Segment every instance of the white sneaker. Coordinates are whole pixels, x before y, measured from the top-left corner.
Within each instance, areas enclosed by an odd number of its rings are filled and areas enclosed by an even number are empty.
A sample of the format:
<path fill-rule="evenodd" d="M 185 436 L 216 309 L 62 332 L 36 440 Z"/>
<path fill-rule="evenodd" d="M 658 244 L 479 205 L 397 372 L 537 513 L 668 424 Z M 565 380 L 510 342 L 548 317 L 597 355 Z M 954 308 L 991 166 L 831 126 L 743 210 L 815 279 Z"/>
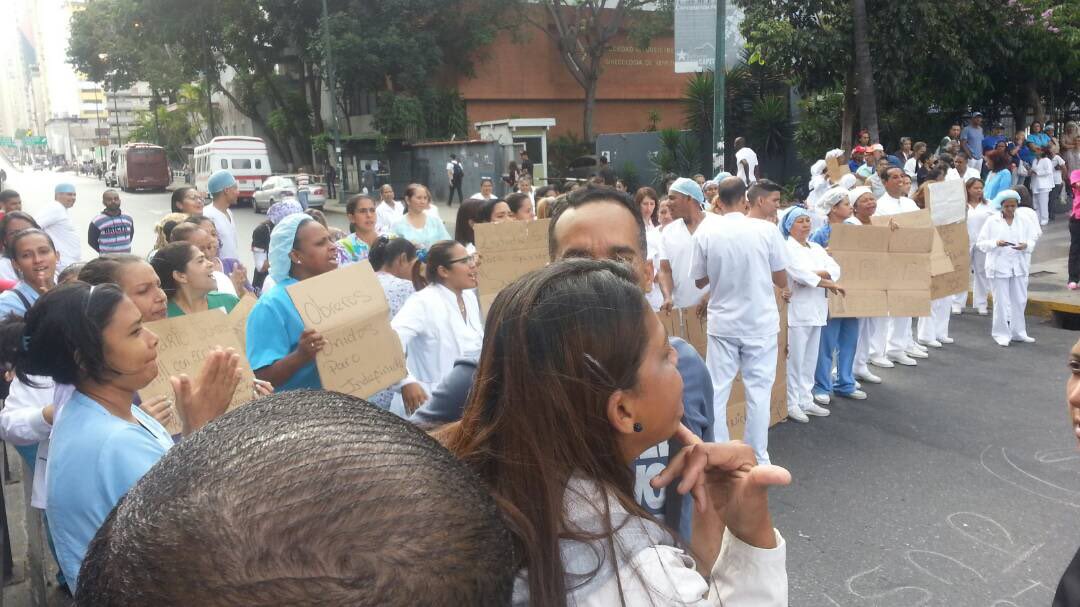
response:
<path fill-rule="evenodd" d="M 807 415 L 825 417 L 830 415 L 830 411 L 827 409 L 818 405 L 817 403 L 812 403 L 807 406 L 803 408 L 803 412 Z"/>
<path fill-rule="evenodd" d="M 866 400 L 868 397 L 866 393 L 861 390 L 857 389 L 849 394 L 837 394 L 838 396 L 855 400 Z"/>
<path fill-rule="evenodd" d="M 1010 342 L 1011 341 L 1007 338 L 999 338 L 995 337 L 994 340 L 999 346 L 1005 347 L 1009 346 Z"/>
<path fill-rule="evenodd" d="M 809 419 L 805 413 L 798 407 L 788 408 L 788 418 L 797 422 L 804 423 L 808 423 Z"/>
<path fill-rule="evenodd" d="M 944 337 L 939 340 L 941 344 L 953 344 L 955 341 L 955 339 L 950 337 Z"/>
<path fill-rule="evenodd" d="M 862 381 L 873 384 L 878 384 L 882 383 L 882 379 L 878 376 L 871 373 L 867 370 L 866 372 L 860 372 L 855 374 L 855 377 Z"/>
<path fill-rule="evenodd" d="M 915 360 L 906 353 L 901 353 L 897 355 L 889 355 L 889 359 L 897 364 L 905 366 L 917 366 L 917 361 Z"/>
<path fill-rule="evenodd" d="M 920 340 L 920 343 L 926 346 L 934 348 L 942 348 L 942 342 L 935 340 Z"/>
<path fill-rule="evenodd" d="M 981 307 L 977 310 L 979 315 L 984 316 L 988 315 L 988 308 L 986 307 Z"/>
<path fill-rule="evenodd" d="M 927 351 L 916 348 L 910 348 L 905 351 L 906 355 L 912 358 L 919 359 L 925 359 L 929 358 Z"/>
<path fill-rule="evenodd" d="M 871 357 L 868 361 L 868 363 L 881 368 L 894 368 L 894 363 L 885 357 Z"/>
<path fill-rule="evenodd" d="M 928 352 L 928 349 L 922 344 L 920 342 L 916 341 L 917 342 L 912 342 L 911 347 L 915 347 L 914 348 L 924 352 Z"/>
<path fill-rule="evenodd" d="M 862 384 L 858 381 L 857 380 L 854 382 L 854 386 L 856 390 L 861 390 L 862 386 Z"/>
<path fill-rule="evenodd" d="M 958 305 L 953 305 L 951 309 L 951 313 L 954 315 L 961 315 L 963 311 L 962 307 Z"/>
<path fill-rule="evenodd" d="M 831 403 L 831 398 L 829 394 L 814 394 L 813 397 L 814 402 L 823 405 L 827 405 Z"/>
<path fill-rule="evenodd" d="M 1013 339 L 1020 342 L 1027 343 L 1035 343 L 1036 339 L 1032 337 L 1026 335 L 1021 337 L 1014 337 Z"/>

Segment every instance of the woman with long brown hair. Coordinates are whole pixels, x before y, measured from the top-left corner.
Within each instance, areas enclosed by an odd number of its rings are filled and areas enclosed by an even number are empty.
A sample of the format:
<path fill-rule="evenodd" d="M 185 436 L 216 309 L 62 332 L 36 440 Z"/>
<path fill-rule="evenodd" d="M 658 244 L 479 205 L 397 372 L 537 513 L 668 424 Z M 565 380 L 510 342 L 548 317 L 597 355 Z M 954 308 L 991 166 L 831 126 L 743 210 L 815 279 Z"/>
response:
<path fill-rule="evenodd" d="M 501 290 L 490 311 L 476 381 L 461 420 L 436 433 L 449 450 L 471 466 L 488 485 L 512 527 L 523 574 L 515 589 L 514 604 L 550 605 L 677 604 L 712 605 L 787 605 L 784 539 L 773 529 L 767 502 L 766 487 L 791 480 L 785 469 L 755 465 L 752 449 L 740 443 L 702 443 L 680 426 L 682 386 L 673 351 L 657 316 L 650 310 L 628 265 L 615 262 L 572 259 L 550 265 Z M 686 446 L 651 484 L 656 488 L 669 485 L 681 474 L 680 493 L 692 492 L 700 507 L 719 509 L 727 526 L 718 560 L 703 567 L 712 573 L 704 579 L 670 533 L 635 501 L 631 463 L 639 453 L 676 435 Z"/>

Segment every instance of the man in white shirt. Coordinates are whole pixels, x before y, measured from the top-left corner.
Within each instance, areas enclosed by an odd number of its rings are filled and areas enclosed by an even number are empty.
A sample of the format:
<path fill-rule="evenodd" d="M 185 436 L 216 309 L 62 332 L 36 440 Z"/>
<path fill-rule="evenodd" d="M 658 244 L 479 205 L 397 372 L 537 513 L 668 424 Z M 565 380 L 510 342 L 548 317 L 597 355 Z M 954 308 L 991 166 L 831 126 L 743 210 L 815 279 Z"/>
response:
<path fill-rule="evenodd" d="M 870 363 L 883 368 L 891 368 L 896 363 L 906 366 L 913 366 L 917 364 L 915 358 L 928 358 L 925 349 L 914 341 L 912 333 L 912 317 L 891 317 L 888 323 L 879 323 L 880 330 L 872 337 L 870 352 Z M 887 216 L 920 210 L 915 202 L 904 195 L 904 172 L 900 168 L 888 166 L 880 174 L 884 183 L 886 191 L 885 195 L 878 199 L 874 216 Z"/>
<path fill-rule="evenodd" d="M 76 199 L 76 189 L 71 183 L 61 183 L 54 188 L 54 201 L 48 203 L 34 215 L 41 229 L 49 235 L 53 241 L 59 256 L 57 267 L 58 272 L 70 265 L 81 261 L 82 255 L 81 248 L 82 244 L 77 231 L 69 216 L 69 209 L 74 206 Z"/>
<path fill-rule="evenodd" d="M 693 244 L 692 235 L 702 227 L 720 221 L 720 216 L 702 211 L 704 195 L 697 183 L 688 178 L 679 178 L 669 187 L 669 205 L 674 221 L 662 230 L 658 254 L 660 265 L 658 278 L 663 299 L 660 309 L 666 312 L 673 308 L 686 308 L 698 305 L 707 293 L 707 289 L 697 287 L 690 272 Z"/>
<path fill-rule="evenodd" d="M 691 274 L 699 287 L 709 287 L 707 332 L 708 340 L 706 361 L 714 388 L 715 437 L 717 441 L 728 441 L 726 408 L 734 378 L 741 371 L 748 403 L 744 439 L 754 450 L 759 465 L 771 463 L 767 449 L 772 385 L 775 379 L 779 327 L 779 315 L 773 287 L 779 287 L 788 297 L 785 247 L 779 229 L 771 222 L 729 211 L 715 224 L 695 232 Z M 745 187 L 740 179 L 732 177 L 720 183 L 718 198 L 720 205 L 732 210 L 743 202 Z M 752 198 L 761 199 L 763 193 L 755 186 L 751 188 Z"/>
<path fill-rule="evenodd" d="M 208 181 L 208 190 L 212 198 L 212 204 L 204 207 L 203 214 L 212 220 L 218 233 L 220 246 L 219 251 L 219 259 L 239 259 L 238 250 L 236 225 L 230 207 L 236 204 L 239 194 L 238 185 L 233 175 L 226 170 L 220 170 L 211 175 Z"/>
<path fill-rule="evenodd" d="M 947 173 L 946 180 L 961 180 L 966 184 L 970 178 L 980 178 L 980 172 L 971 166 L 969 155 L 965 152 L 961 151 L 956 154 L 953 159 L 953 166 Z"/>
<path fill-rule="evenodd" d="M 380 188 L 380 201 L 377 206 L 376 211 L 376 231 L 381 235 L 386 235 L 390 233 L 391 228 L 403 215 L 405 210 L 404 204 L 395 200 L 395 193 L 391 185 L 387 183 Z"/>
<path fill-rule="evenodd" d="M 755 152 L 747 146 L 744 137 L 737 137 L 734 142 L 736 166 L 736 175 L 742 179 L 745 185 L 749 186 L 756 182 L 760 177 L 760 171 L 758 158 Z"/>
<path fill-rule="evenodd" d="M 497 197 L 493 192 L 494 184 L 493 180 L 489 178 L 483 178 L 481 181 L 480 191 L 471 196 L 471 199 L 490 200 L 496 199 Z"/>

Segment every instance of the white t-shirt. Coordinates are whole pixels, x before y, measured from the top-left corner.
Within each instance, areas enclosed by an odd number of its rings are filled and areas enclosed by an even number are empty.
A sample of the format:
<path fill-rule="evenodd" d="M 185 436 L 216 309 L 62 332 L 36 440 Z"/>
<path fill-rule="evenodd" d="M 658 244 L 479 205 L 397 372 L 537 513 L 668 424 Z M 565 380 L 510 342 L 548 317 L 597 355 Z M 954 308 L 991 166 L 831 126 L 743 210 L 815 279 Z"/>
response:
<path fill-rule="evenodd" d="M 980 178 L 980 173 L 968 165 L 964 174 L 960 175 L 958 171 L 954 168 L 950 168 L 947 173 L 945 180 L 961 180 L 966 184 L 969 179 L 976 178 Z"/>
<path fill-rule="evenodd" d="M 735 153 L 735 157 L 737 168 L 737 175 L 741 178 L 747 186 L 754 183 L 758 180 L 755 176 L 755 169 L 758 164 L 758 158 L 755 152 L 750 147 L 743 147 Z M 746 160 L 748 171 L 744 171 L 741 162 Z"/>
<path fill-rule="evenodd" d="M 658 310 L 663 302 L 663 295 L 659 285 L 656 281 L 656 277 L 659 270 L 660 261 L 659 256 L 661 245 L 662 233 L 658 228 L 651 226 L 647 226 L 646 232 L 647 250 L 647 259 L 653 262 L 653 274 L 651 280 L 651 290 L 646 294 L 646 298 L 654 311 Z"/>
<path fill-rule="evenodd" d="M 907 197 L 893 198 L 887 193 L 878 199 L 876 210 L 874 216 L 885 216 L 917 211 L 919 210 L 917 204 L 911 199 Z"/>
<path fill-rule="evenodd" d="M 228 208 L 224 213 L 211 204 L 204 207 L 203 214 L 212 220 L 218 233 L 220 247 L 218 256 L 222 259 L 239 259 L 236 226 L 231 212 Z"/>
<path fill-rule="evenodd" d="M 690 274 L 693 250 L 693 238 L 682 219 L 678 219 L 667 225 L 661 233 L 659 259 L 668 261 L 672 269 L 673 290 L 672 297 L 674 308 L 685 308 L 697 305 L 709 289 L 698 289 Z M 721 220 L 721 216 L 711 213 L 705 213 L 704 218 L 697 228 L 695 233 L 708 226 L 716 224 Z"/>
<path fill-rule="evenodd" d="M 1063 185 L 1063 180 L 1060 168 L 1066 164 L 1065 160 L 1059 155 L 1055 155 L 1052 160 L 1054 184 L 1056 186 Z"/>
<path fill-rule="evenodd" d="M 376 230 L 379 235 L 387 235 L 391 233 L 391 228 L 403 215 L 405 211 L 405 207 L 404 203 L 394 200 L 392 206 L 382 201 L 378 202 L 376 208 Z"/>
<path fill-rule="evenodd" d="M 59 256 L 57 267 L 58 272 L 62 270 L 69 265 L 80 262 L 82 257 L 82 242 L 70 218 L 68 209 L 59 202 L 54 200 L 49 202 L 39 211 L 34 214 L 35 219 L 43 231 L 47 233 L 53 241 Z"/>
<path fill-rule="evenodd" d="M 705 277 L 709 278 L 708 334 L 717 337 L 742 338 L 767 337 L 779 333 L 779 316 L 773 288 L 772 273 L 788 268 L 786 247 L 778 227 L 770 222 L 747 217 L 739 213 L 729 213 L 721 218 L 720 222 L 695 231 L 691 275 L 696 279 Z"/>
<path fill-rule="evenodd" d="M 482 193 L 478 192 L 470 197 L 470 199 L 485 200 L 493 200 L 499 198 L 493 194 L 485 197 Z"/>

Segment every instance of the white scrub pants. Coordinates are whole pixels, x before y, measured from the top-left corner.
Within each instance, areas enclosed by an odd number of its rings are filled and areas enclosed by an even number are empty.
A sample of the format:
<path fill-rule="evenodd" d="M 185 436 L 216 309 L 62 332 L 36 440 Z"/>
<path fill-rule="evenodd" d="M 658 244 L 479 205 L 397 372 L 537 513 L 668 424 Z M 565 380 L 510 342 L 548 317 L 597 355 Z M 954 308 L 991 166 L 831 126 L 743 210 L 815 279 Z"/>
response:
<path fill-rule="evenodd" d="M 870 355 L 870 344 L 872 337 L 872 328 L 873 322 L 878 319 L 870 318 L 861 318 L 859 321 L 859 332 L 855 358 L 853 366 L 853 370 L 855 374 L 864 375 L 871 374 L 867 365 Z"/>
<path fill-rule="evenodd" d="M 867 319 L 868 328 L 869 346 L 868 351 L 870 358 L 884 358 L 887 348 L 889 330 L 892 319 L 887 317 L 876 317 Z"/>
<path fill-rule="evenodd" d="M 950 319 L 953 296 L 948 296 L 931 301 L 931 316 L 926 318 L 919 318 L 917 323 L 918 339 L 924 341 L 940 340 L 947 337 Z"/>
<path fill-rule="evenodd" d="M 706 360 L 714 390 L 714 432 L 716 443 L 729 440 L 727 421 L 727 405 L 733 381 L 738 372 L 742 372 L 747 402 L 747 415 L 743 440 L 753 448 L 759 464 L 770 463 L 767 447 L 771 404 L 771 392 L 776 373 L 777 351 L 777 334 L 764 337 L 726 338 L 709 335 Z"/>
<path fill-rule="evenodd" d="M 794 406 L 804 410 L 812 401 L 812 389 L 814 385 L 820 343 L 822 326 L 788 326 L 787 388 L 787 405 L 790 411 Z"/>
<path fill-rule="evenodd" d="M 1007 277 L 995 277 L 991 279 L 993 287 L 994 301 L 992 329 L 991 335 L 996 339 L 1002 338 L 1009 339 L 1027 337 L 1025 313 L 1028 291 L 1028 275 Z"/>
<path fill-rule="evenodd" d="M 972 306 L 980 311 L 988 308 L 988 294 L 990 290 L 990 279 L 986 276 L 985 263 L 986 254 L 973 246 L 970 253 L 970 262 L 972 273 Z M 954 295 L 954 305 L 962 307 L 966 305 L 967 293 L 963 292 Z"/>
<path fill-rule="evenodd" d="M 902 318 L 888 318 L 888 338 L 886 348 L 886 354 L 897 356 L 905 352 L 911 345 L 913 341 L 912 330 L 912 317 L 904 317 Z"/>
<path fill-rule="evenodd" d="M 1042 192 L 1035 192 L 1033 195 L 1033 202 L 1039 218 L 1040 225 L 1046 225 L 1049 220 L 1049 191 L 1044 191 Z"/>

